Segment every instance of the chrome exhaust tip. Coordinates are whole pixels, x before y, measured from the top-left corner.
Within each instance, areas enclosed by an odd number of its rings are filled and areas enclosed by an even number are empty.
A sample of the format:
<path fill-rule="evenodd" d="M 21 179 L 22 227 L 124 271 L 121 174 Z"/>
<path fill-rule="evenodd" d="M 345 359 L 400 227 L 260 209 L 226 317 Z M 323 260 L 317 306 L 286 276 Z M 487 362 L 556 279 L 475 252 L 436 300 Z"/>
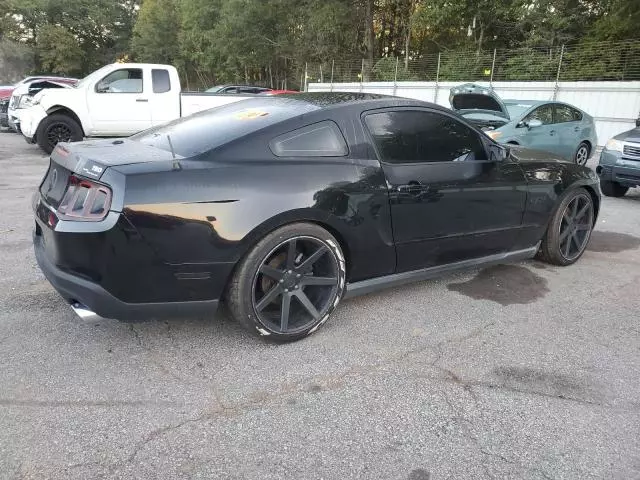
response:
<path fill-rule="evenodd" d="M 77 302 L 71 303 L 71 307 L 74 311 L 81 319 L 86 320 L 90 320 L 99 317 L 96 313 L 90 310 L 84 305 Z"/>

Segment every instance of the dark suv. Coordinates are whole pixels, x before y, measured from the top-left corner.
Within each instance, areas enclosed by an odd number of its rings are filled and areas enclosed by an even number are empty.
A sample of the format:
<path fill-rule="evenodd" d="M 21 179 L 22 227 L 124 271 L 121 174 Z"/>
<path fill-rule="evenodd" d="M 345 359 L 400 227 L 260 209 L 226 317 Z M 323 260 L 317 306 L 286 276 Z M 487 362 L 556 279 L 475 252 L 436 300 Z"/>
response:
<path fill-rule="evenodd" d="M 607 142 L 601 154 L 596 172 L 600 178 L 600 185 L 602 193 L 606 196 L 615 197 L 621 197 L 625 195 L 629 188 L 640 186 L 640 114 L 636 122 L 636 128 L 617 135 Z"/>

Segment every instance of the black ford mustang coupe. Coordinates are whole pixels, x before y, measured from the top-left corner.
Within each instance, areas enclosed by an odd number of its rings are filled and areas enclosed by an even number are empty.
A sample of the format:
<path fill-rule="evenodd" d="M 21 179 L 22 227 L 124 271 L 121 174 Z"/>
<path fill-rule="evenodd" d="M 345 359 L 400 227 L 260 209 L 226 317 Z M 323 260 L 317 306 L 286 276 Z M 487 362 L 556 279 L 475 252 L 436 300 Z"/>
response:
<path fill-rule="evenodd" d="M 591 170 L 541 152 L 499 145 L 452 112 L 436 105 L 413 100 L 364 94 L 320 93 L 250 99 L 209 110 L 123 139 L 60 144 L 53 151 L 48 172 L 34 197 L 35 224 L 34 241 L 37 260 L 46 277 L 69 303 L 104 317 L 131 321 L 162 316 L 211 315 L 222 300 L 236 319 L 251 331 L 277 341 L 297 340 L 321 327 L 342 298 L 465 268 L 538 257 L 557 265 L 572 265 L 584 252 L 598 213 L 600 197 L 596 176 Z"/>

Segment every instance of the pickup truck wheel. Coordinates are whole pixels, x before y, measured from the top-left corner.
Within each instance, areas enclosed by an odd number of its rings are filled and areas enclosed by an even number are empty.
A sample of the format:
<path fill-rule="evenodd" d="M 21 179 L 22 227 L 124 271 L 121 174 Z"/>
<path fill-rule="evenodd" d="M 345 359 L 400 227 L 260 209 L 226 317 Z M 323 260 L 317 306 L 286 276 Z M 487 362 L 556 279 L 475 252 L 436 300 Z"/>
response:
<path fill-rule="evenodd" d="M 81 126 L 72 118 L 67 115 L 61 114 L 52 114 L 43 119 L 36 135 L 36 140 L 41 149 L 50 154 L 56 146 L 58 142 L 73 142 L 83 140 L 83 132 Z"/>

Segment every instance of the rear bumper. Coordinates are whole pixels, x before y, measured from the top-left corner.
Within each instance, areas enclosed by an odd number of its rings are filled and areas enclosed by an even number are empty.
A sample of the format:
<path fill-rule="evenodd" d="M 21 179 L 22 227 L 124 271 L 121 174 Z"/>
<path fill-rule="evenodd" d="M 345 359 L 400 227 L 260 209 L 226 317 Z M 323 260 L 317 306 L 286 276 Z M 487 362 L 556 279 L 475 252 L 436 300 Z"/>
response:
<path fill-rule="evenodd" d="M 82 304 L 101 317 L 110 318 L 131 322 L 147 320 L 156 318 L 206 316 L 212 315 L 218 308 L 219 300 L 213 300 L 155 303 L 127 303 L 117 298 L 96 283 L 66 272 L 57 267 L 47 256 L 43 243 L 42 237 L 34 232 L 33 239 L 36 259 L 40 268 L 47 279 L 66 301 L 71 304 L 78 303 Z"/>

